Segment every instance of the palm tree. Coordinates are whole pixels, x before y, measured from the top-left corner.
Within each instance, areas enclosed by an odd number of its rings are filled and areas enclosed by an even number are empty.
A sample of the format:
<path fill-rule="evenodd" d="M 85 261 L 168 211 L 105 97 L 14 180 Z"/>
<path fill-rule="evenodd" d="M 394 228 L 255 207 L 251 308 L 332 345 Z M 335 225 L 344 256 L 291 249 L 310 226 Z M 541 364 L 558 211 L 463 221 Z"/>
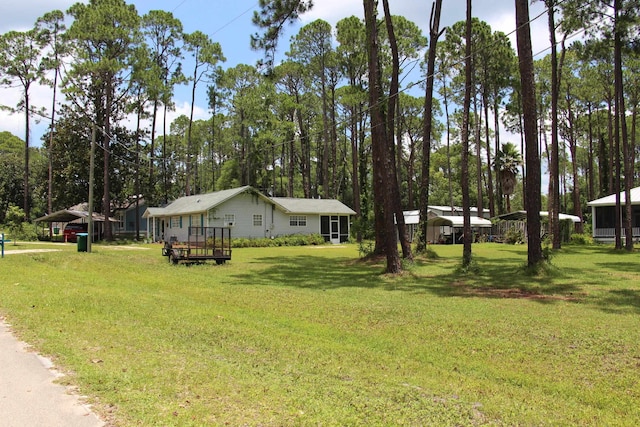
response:
<path fill-rule="evenodd" d="M 510 202 L 510 195 L 513 194 L 517 181 L 518 168 L 522 165 L 522 158 L 521 154 L 513 143 L 507 142 L 502 145 L 495 158 L 495 165 L 499 172 L 503 193 L 506 197 L 506 207 L 507 213 L 511 211 Z"/>

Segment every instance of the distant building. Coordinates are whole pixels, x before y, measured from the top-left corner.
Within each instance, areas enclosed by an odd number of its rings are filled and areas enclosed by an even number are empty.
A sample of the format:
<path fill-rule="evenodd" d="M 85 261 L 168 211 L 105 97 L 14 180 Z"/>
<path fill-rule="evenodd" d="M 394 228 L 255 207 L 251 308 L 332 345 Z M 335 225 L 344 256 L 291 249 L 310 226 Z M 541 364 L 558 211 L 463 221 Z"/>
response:
<path fill-rule="evenodd" d="M 616 214 L 615 210 L 616 202 L 616 194 L 612 194 L 605 197 L 591 201 L 586 204 L 592 208 L 592 233 L 594 240 L 601 242 L 615 242 L 615 226 Z M 633 239 L 640 238 L 640 187 L 636 187 L 630 190 L 632 209 L 632 215 Z M 625 237 L 624 222 L 626 218 L 626 214 L 624 206 L 626 202 L 625 192 L 620 192 L 620 202 L 622 206 L 621 215 L 622 233 L 622 237 Z"/>

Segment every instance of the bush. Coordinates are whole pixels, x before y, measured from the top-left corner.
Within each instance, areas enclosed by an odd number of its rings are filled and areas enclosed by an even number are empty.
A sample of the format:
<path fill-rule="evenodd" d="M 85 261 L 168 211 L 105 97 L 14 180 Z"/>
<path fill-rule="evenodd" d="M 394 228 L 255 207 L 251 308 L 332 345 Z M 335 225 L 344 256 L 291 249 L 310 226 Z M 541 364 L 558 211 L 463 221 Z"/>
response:
<path fill-rule="evenodd" d="M 570 244 L 581 245 L 590 245 L 594 244 L 594 241 L 592 236 L 588 234 L 584 233 L 583 234 L 579 234 L 575 233 L 577 234 L 572 234 L 570 238 Z"/>
<path fill-rule="evenodd" d="M 520 244 L 524 243 L 524 235 L 522 231 L 515 228 L 510 228 L 506 233 L 504 238 L 505 243 L 512 244 Z"/>
<path fill-rule="evenodd" d="M 256 239 L 240 238 L 233 239 L 232 246 L 236 248 L 251 247 L 267 247 L 290 246 L 322 245 L 326 243 L 324 238 L 318 234 L 314 234 L 310 235 L 290 235 L 271 238 L 260 238 Z"/>

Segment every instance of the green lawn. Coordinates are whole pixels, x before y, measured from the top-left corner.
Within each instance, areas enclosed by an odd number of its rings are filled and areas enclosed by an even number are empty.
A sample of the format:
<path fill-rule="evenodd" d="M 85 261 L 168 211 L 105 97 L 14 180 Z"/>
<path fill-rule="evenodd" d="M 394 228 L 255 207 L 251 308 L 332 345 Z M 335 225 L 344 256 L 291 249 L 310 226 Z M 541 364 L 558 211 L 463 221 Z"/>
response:
<path fill-rule="evenodd" d="M 75 245 L 51 245 L 62 252 L 14 254 L 0 260 L 0 310 L 21 337 L 71 373 L 64 380 L 79 386 L 81 393 L 90 397 L 99 412 L 110 417 L 116 425 L 200 426 L 205 425 L 361 425 L 365 426 L 551 425 L 634 426 L 640 424 L 640 253 L 615 253 L 609 246 L 566 247 L 554 256 L 551 269 L 537 277 L 523 275 L 527 247 L 484 243 L 473 247 L 477 270 L 463 275 L 458 270 L 462 246 L 434 246 L 438 259 L 419 259 L 399 277 L 382 276 L 383 265 L 358 260 L 358 246 L 234 249 L 232 261 L 225 265 L 172 266 L 161 254 L 161 246 L 113 247 L 94 245 L 94 253 L 77 253 Z M 5 249 L 45 248 L 50 246 L 18 244 Z"/>

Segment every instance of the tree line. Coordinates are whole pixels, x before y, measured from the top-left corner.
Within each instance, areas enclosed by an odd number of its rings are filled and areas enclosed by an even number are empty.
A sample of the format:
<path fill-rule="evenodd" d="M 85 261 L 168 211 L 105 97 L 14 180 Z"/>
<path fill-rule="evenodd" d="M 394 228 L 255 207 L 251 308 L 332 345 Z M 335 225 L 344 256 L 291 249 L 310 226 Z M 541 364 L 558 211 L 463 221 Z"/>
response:
<path fill-rule="evenodd" d="M 95 0 L 43 15 L 28 32 L 11 31 L 0 36 L 0 84 L 23 89 L 20 104 L 5 107 L 24 114 L 26 125 L 25 141 L 0 133 L 2 215 L 10 203 L 23 206 L 27 219 L 87 200 L 92 131 L 96 129 L 96 205 L 105 214 L 142 196 L 151 207 L 183 196 L 248 184 L 277 196 L 339 198 L 359 213 L 353 228 L 359 238 L 376 238 L 376 252 L 387 254 L 389 272 L 400 270 L 395 228 L 399 226 L 403 257 L 412 258 L 403 229 L 402 210 L 420 209 L 426 219 L 426 204 L 475 207 L 494 216 L 515 209 L 550 210 L 554 247 L 559 247 L 558 212 L 570 212 L 585 219 L 587 200 L 632 188 L 637 182 L 638 39 L 638 1 L 616 0 L 611 4 L 600 1 L 547 0 L 550 51 L 534 61 L 530 40 L 527 47 L 528 4 L 518 0 L 518 51 L 511 45 L 508 36 L 472 16 L 472 1 L 467 2 L 468 19 L 440 29 L 441 1 L 435 1 L 427 37 L 410 19 L 392 14 L 387 0 L 382 1 L 383 13 L 378 17 L 377 1 L 363 1 L 365 18 L 346 17 L 332 26 L 321 19 L 303 26 L 291 39 L 282 61 L 274 63 L 279 43 L 278 29 L 312 7 L 310 0 L 262 1 L 253 19 L 259 30 L 251 39 L 252 48 L 265 51 L 264 63 L 224 68 L 223 47 L 201 31 L 184 33 L 181 22 L 167 11 L 151 11 L 143 16 L 123 0 Z M 187 85 L 191 91 L 190 114 L 168 122 L 177 85 Z M 38 116 L 50 121 L 40 149 L 29 140 L 29 121 Z M 48 106 L 33 106 L 29 96 L 35 84 L 50 84 L 53 103 Z M 207 93 L 209 119 L 193 120 L 197 94 Z M 540 174 L 549 174 L 548 200 L 540 200 Z M 425 250 L 424 231 L 417 249 Z M 531 71 L 522 60 L 531 57 Z M 514 140 L 500 140 L 507 131 Z M 73 20 L 66 28 L 65 15 Z"/>

